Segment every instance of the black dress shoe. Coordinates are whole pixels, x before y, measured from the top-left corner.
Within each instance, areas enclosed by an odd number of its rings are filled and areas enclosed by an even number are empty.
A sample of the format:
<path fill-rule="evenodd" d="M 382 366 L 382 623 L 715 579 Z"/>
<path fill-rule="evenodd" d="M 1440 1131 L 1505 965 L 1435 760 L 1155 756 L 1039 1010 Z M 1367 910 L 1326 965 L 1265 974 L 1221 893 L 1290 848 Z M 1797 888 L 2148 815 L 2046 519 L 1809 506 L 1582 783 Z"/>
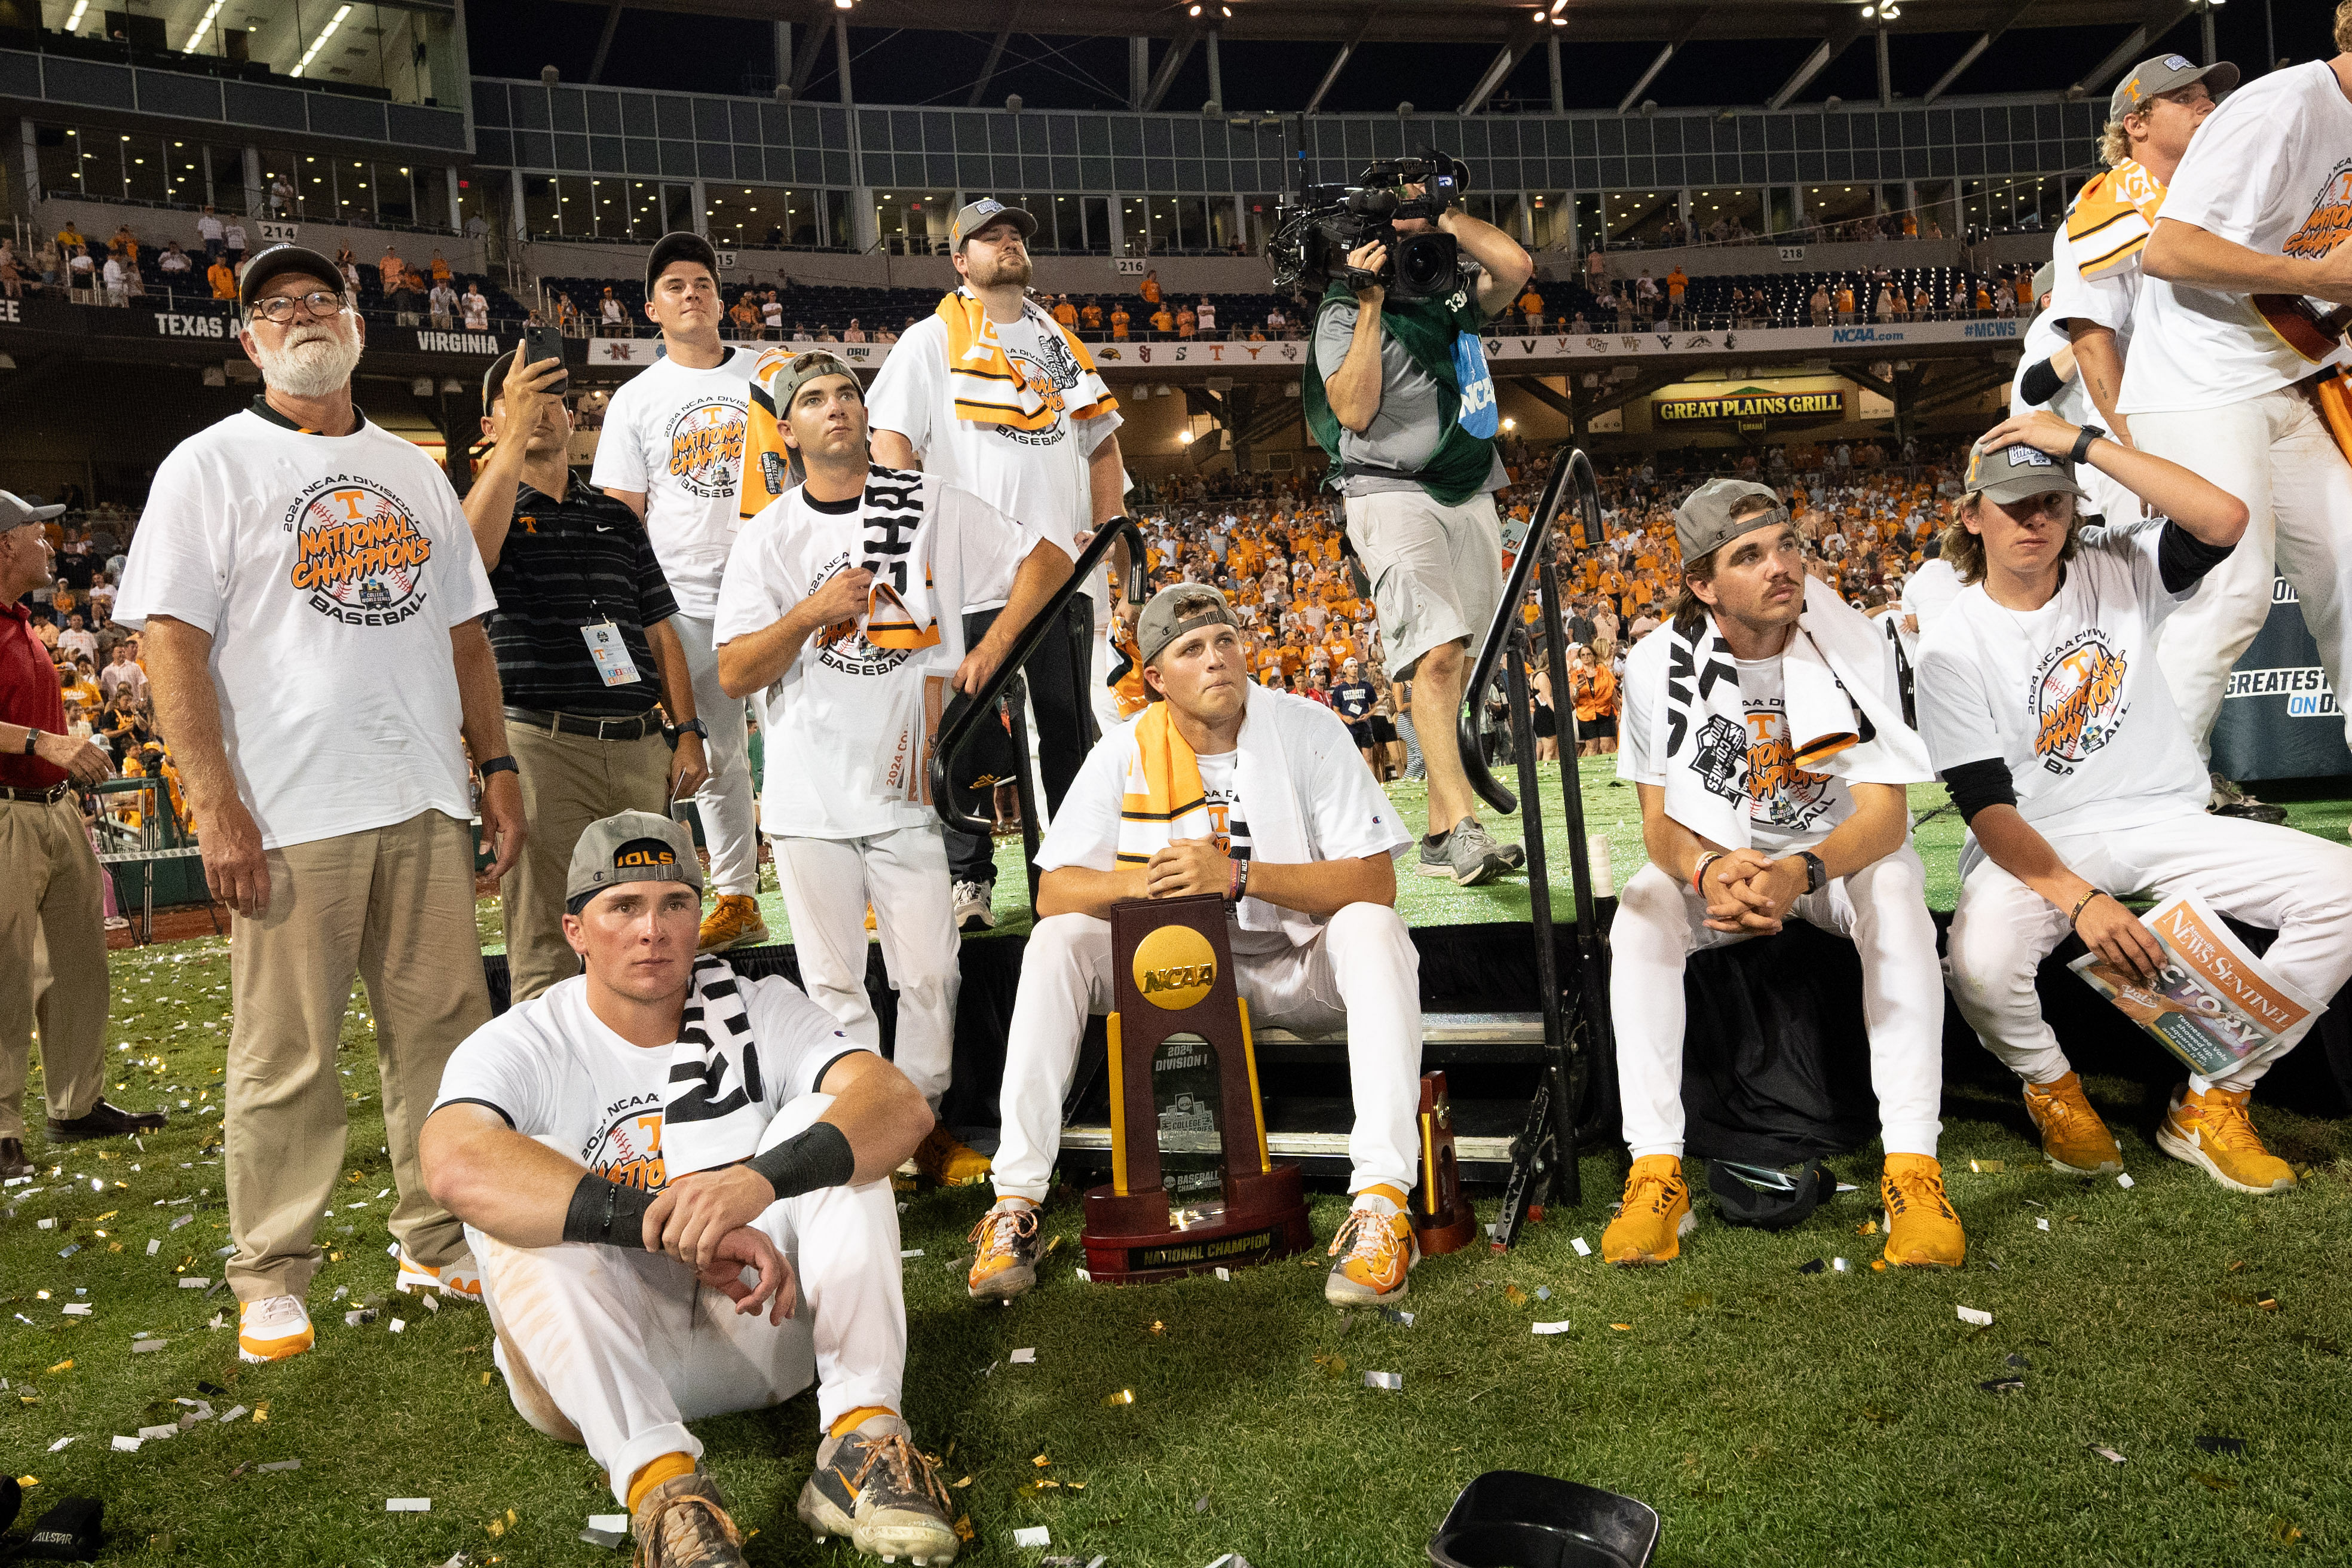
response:
<path fill-rule="evenodd" d="M 26 1157 L 21 1139 L 13 1138 L 0 1138 L 0 1179 L 12 1179 L 35 1173 L 36 1168 Z"/>
<path fill-rule="evenodd" d="M 161 1131 L 167 1123 L 164 1112 L 132 1113 L 113 1106 L 100 1098 L 85 1115 L 67 1121 L 52 1118 L 47 1121 L 47 1133 L 51 1141 L 68 1142 Z"/>

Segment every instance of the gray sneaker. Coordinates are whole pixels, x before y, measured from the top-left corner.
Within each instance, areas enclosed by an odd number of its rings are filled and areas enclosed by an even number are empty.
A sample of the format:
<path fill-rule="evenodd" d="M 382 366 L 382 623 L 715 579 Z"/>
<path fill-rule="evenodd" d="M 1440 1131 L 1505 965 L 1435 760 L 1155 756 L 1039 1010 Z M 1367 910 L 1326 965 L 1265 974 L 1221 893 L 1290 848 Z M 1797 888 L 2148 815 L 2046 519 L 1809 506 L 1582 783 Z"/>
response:
<path fill-rule="evenodd" d="M 1477 886 L 1495 880 L 1509 868 L 1502 852 L 1474 817 L 1465 817 L 1449 833 L 1440 837 L 1422 839 L 1417 870 L 1423 876 L 1448 878 L 1460 886 Z"/>
<path fill-rule="evenodd" d="M 873 1416 L 854 1432 L 827 1439 L 820 1447 L 815 1470 L 800 1493 L 795 1511 L 820 1544 L 834 1536 L 846 1536 L 857 1552 L 890 1562 L 904 1558 L 919 1566 L 952 1564 L 962 1543 L 953 1526 L 950 1500 L 938 1475 L 937 1461 L 913 1447 L 905 1421 L 893 1415 Z"/>

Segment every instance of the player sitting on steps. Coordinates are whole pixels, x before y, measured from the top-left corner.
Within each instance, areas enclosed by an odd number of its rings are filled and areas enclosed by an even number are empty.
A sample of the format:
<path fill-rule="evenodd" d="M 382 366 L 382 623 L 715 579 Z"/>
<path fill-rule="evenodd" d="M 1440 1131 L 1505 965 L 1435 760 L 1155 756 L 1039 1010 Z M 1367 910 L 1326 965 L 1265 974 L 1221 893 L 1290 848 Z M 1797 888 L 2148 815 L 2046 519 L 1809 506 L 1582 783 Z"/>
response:
<path fill-rule="evenodd" d="M 796 1511 L 820 1540 L 838 1534 L 866 1553 L 949 1564 L 961 1548 L 933 1462 L 915 1449 L 900 1410 L 906 1342 L 898 1217 L 889 1175 L 932 1124 L 921 1095 L 896 1068 L 856 1044 L 787 980 L 741 978 L 719 957 L 695 958 L 701 873 L 686 827 L 651 813 L 624 813 L 590 825 L 571 859 L 564 931 L 586 969 L 479 1028 L 453 1054 L 419 1147 L 431 1192 L 466 1224 L 497 1337 L 495 1354 L 519 1413 L 543 1435 L 585 1445 L 632 1515 L 641 1568 L 740 1568 L 741 1541 L 685 1422 L 783 1403 L 815 1382 L 825 1435 Z"/>
<path fill-rule="evenodd" d="M 1880 1189 L 1887 1228 L 1885 1258 L 1895 1266 L 1960 1266 L 1966 1239 L 1944 1193 L 1938 1163 L 1942 998 L 1922 863 L 1910 841 L 1906 784 L 1930 778 L 1927 749 L 1904 723 L 1891 648 L 1871 622 L 1806 573 L 1802 535 L 1772 489 L 1748 481 L 1715 479 L 1693 492 L 1674 515 L 1685 583 L 1670 625 L 1635 645 L 1625 671 L 1619 773 L 1637 784 L 1649 862 L 1626 886 L 1612 930 L 1611 995 L 1627 1141 L 1634 1159 L 1619 1215 L 1603 1232 L 1603 1258 L 1618 1265 L 1669 1262 L 1695 1223 L 1683 1172 L 1684 971 L 1691 952 L 1777 931 L 1793 917 L 1853 942 L 1864 971 L 1864 1008 L 1885 1157 Z"/>
<path fill-rule="evenodd" d="M 2210 782 L 2153 651 L 2160 625 L 2233 550 L 2248 524 L 2247 505 L 2187 468 L 2042 412 L 2000 424 L 1978 446 L 1943 549 L 1967 585 L 1921 643 L 1916 709 L 1934 758 L 1970 831 L 1947 952 L 1951 994 L 1985 1046 L 2018 1073 L 2049 1164 L 2084 1175 L 2121 1171 L 2121 1155 L 2041 1013 L 2035 970 L 2070 930 L 2123 973 L 2150 978 L 2163 960 L 2161 945 L 2117 898 L 2194 892 L 2219 913 L 2278 931 L 2263 963 L 2281 981 L 2324 1008 L 2352 973 L 2352 848 L 2279 826 L 2207 814 Z M 2245 1110 L 2253 1083 L 2307 1033 L 2317 1012 L 2216 1078 L 2193 1073 L 2173 1098 L 2156 1136 L 2159 1147 L 2234 1191 L 2264 1194 L 2294 1187 L 2294 1171 L 2265 1150 Z M 2150 507 L 2151 521 L 2084 531 L 2077 528 L 2075 465 L 2087 461 Z"/>
<path fill-rule="evenodd" d="M 1218 893 L 1226 898 L 1236 984 L 1255 1026 L 1327 1032 L 1344 1024 L 1356 1120 L 1349 1142 L 1353 1208 L 1332 1244 L 1326 1298 L 1343 1306 L 1400 1300 L 1417 1249 L 1404 1210 L 1418 1164 L 1417 1110 L 1423 1029 L 1416 951 L 1395 909 L 1395 860 L 1411 844 L 1337 715 L 1317 702 L 1254 685 L 1245 676 L 1240 630 L 1223 594 L 1202 584 L 1174 584 L 1152 598 L 1138 620 L 1138 647 L 1152 705 L 1093 748 L 1040 846 L 1039 920 L 1027 944 L 1008 1037 L 994 1174 L 999 1201 L 977 1225 L 968 1290 L 975 1300 L 1008 1300 L 1035 1284 L 1037 1218 L 1059 1147 L 1061 1112 L 1089 1013 L 1108 1011 L 1114 998 L 1109 909 L 1119 900 Z"/>

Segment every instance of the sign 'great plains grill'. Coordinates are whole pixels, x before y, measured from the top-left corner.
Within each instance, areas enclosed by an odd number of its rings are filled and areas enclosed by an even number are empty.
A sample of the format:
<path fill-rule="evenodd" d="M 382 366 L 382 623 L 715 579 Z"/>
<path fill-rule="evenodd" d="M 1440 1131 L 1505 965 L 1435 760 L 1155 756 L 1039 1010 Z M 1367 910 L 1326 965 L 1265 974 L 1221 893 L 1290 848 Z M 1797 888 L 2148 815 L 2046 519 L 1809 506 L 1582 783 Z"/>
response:
<path fill-rule="evenodd" d="M 1660 400 L 1654 405 L 1654 416 L 1663 422 L 1679 422 L 1786 417 L 1839 416 L 1843 411 L 1843 395 L 1836 391 L 1774 393 L 1757 388 L 1746 388 L 1717 398 Z"/>

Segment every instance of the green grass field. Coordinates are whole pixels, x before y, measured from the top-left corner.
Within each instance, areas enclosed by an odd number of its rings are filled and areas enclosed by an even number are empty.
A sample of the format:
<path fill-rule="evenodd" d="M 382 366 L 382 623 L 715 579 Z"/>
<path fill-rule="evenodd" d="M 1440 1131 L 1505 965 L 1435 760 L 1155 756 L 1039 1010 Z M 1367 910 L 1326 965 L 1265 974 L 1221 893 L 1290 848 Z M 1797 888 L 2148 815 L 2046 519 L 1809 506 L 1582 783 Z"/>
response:
<path fill-rule="evenodd" d="M 1874 1159 L 1836 1163 L 1861 1188 L 1780 1236 L 1703 1225 L 1675 1267 L 1625 1274 L 1575 1255 L 1573 1238 L 1596 1243 L 1622 1171 L 1611 1157 L 1586 1161 L 1584 1209 L 1554 1213 L 1508 1258 L 1476 1250 L 1426 1261 L 1414 1277 L 1412 1326 L 1336 1313 L 1320 1300 L 1321 1255 L 1234 1276 L 1128 1291 L 1077 1284 L 1076 1204 L 1054 1204 L 1044 1288 L 1010 1310 L 977 1310 L 961 1288 L 977 1192 L 908 1194 L 908 1413 L 978 1534 L 966 1561 L 1028 1566 L 1043 1554 L 1012 1545 L 1016 1527 L 1046 1525 L 1058 1552 L 1121 1568 L 1202 1568 L 1230 1551 L 1262 1567 L 1413 1563 L 1458 1488 L 1486 1468 L 1528 1468 L 1634 1494 L 1664 1516 L 1662 1564 L 2219 1564 L 2352 1561 L 2352 1384 L 2342 1284 L 2352 1252 L 2352 1173 L 2344 1126 L 2261 1109 L 2272 1146 L 2309 1170 L 2301 1193 L 2268 1201 L 2230 1196 L 2151 1146 L 2159 1102 L 2136 1083 L 2094 1080 L 2137 1185 L 2077 1182 L 2042 1169 L 2016 1102 L 1963 1088 L 1947 1097 L 1944 1162 L 1972 1252 L 1958 1274 L 1874 1273 Z M 352 1179 L 320 1236 L 337 1253 L 312 1290 L 318 1349 L 280 1366 L 241 1367 L 226 1292 L 178 1289 L 181 1277 L 218 1280 L 226 1231 L 215 1116 L 227 1022 L 226 945 L 211 938 L 117 953 L 109 1093 L 131 1107 L 171 1106 L 173 1126 L 139 1146 L 43 1146 L 41 1175 L 0 1200 L 0 1466 L 28 1481 L 27 1517 L 70 1493 L 106 1500 L 111 1563 L 226 1564 L 583 1564 L 619 1559 L 575 1539 L 590 1514 L 614 1511 L 592 1461 L 527 1429 L 492 1369 L 487 1317 L 394 1298 L 373 1324 L 346 1328 L 342 1310 L 389 1293 L 387 1164 L 363 995 L 346 1027 Z M 698 1427 L 758 1564 L 850 1563 L 845 1544 L 814 1547 L 790 1511 L 816 1446 L 814 1397 Z M 115 1453 L 110 1438 L 171 1421 L 194 1398 L 255 1414 Z M 1432 916 L 1465 898 L 1477 919 L 1525 891 L 1463 892 L 1411 879 Z M 1598 808 L 1621 879 L 1637 863 L 1632 808 Z M 1324 1193 L 1314 1219 L 1328 1238 L 1344 1201 Z M 429 1497 L 429 1514 L 386 1513 L 390 1497 Z M 1367 1388 L 1365 1371 L 1401 1373 L 1401 1394 Z M 2200 1448 L 2213 1436 L 2243 1439 L 2239 1456 Z M 1987 1330 L 1957 1320 L 1962 1304 L 1995 1315 Z M 1843 1257 L 1849 1271 L 1800 1272 L 1807 1262 Z"/>

